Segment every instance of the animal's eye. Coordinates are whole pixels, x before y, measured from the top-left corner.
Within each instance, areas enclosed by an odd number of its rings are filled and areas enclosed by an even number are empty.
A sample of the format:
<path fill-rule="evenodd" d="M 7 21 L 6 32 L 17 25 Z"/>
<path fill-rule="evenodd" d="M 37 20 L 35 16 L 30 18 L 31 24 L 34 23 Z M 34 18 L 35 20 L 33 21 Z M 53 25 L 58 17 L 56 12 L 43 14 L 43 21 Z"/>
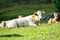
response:
<path fill-rule="evenodd" d="M 43 16 L 43 14 L 40 15 Z"/>
<path fill-rule="evenodd" d="M 38 16 L 38 14 L 34 14 L 37 16 Z"/>

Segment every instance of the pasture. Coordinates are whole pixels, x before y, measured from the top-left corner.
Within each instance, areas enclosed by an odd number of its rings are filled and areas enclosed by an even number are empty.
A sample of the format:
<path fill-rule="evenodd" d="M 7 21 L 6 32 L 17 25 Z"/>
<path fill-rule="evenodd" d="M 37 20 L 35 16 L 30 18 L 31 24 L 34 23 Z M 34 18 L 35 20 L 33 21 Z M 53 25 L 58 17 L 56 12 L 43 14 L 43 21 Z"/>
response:
<path fill-rule="evenodd" d="M 25 16 L 33 14 L 35 11 L 40 10 L 44 10 L 46 13 L 46 15 L 50 13 L 53 13 L 56 9 L 54 5 L 55 4 L 45 5 L 34 5 L 30 4 L 32 5 L 26 5 L 14 6 L 5 8 L 1 8 L 0 11 L 0 21 L 5 20 L 13 19 L 17 17 L 19 15 Z"/>
<path fill-rule="evenodd" d="M 27 27 L 14 28 L 10 29 L 6 28 L 0 28 L 0 40 L 60 40 L 60 23 L 56 24 L 49 25 L 47 24 L 42 24 L 39 26 L 34 27 L 30 27 L 26 26 Z"/>
<path fill-rule="evenodd" d="M 60 40 L 60 23 L 56 24 L 49 25 L 44 23 L 43 23 L 39 26 L 34 27 L 30 26 L 32 27 L 29 26 L 16 28 L 9 29 L 7 28 L 0 28 L 0 40 Z M 46 11 L 46 15 L 50 13 L 53 13 L 56 9 L 54 5 L 54 4 L 50 5 L 23 5 L 10 7 L 5 8 L 1 8 L 0 11 L 0 21 L 4 20 L 8 20 L 16 18 L 16 16 L 21 15 L 26 16 L 32 14 L 37 10 L 42 10 Z"/>

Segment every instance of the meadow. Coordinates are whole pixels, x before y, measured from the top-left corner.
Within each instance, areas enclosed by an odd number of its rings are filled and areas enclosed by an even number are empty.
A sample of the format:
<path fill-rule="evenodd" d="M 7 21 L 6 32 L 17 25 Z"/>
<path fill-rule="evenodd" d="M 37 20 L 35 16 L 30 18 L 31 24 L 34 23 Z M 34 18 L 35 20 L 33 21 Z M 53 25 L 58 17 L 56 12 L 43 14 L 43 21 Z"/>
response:
<path fill-rule="evenodd" d="M 25 16 L 30 15 L 37 11 L 38 10 L 44 10 L 46 13 L 46 15 L 50 13 L 56 12 L 55 11 L 56 9 L 53 3 L 51 6 L 51 4 L 49 5 L 34 5 L 30 4 L 32 5 L 19 5 L 21 6 L 17 5 L 19 6 L 14 6 L 5 8 L 1 8 L 0 11 L 0 21 L 5 20 L 13 19 L 17 17 L 19 15 Z"/>
<path fill-rule="evenodd" d="M 56 24 L 49 25 L 47 24 L 42 24 L 39 26 L 34 27 L 30 26 L 28 27 L 27 25 L 26 27 L 14 28 L 10 29 L 6 28 L 0 28 L 0 40 L 60 40 L 60 23 Z"/>
<path fill-rule="evenodd" d="M 56 24 L 52 24 L 50 25 L 46 23 L 47 24 L 43 23 L 39 26 L 34 27 L 30 26 L 23 27 L 8 29 L 10 28 L 0 28 L 0 40 L 60 40 L 60 23 Z M 51 5 L 23 5 L 10 7 L 5 8 L 1 8 L 0 11 L 0 21 L 5 20 L 10 20 L 15 18 L 19 15 L 25 16 L 33 14 L 35 11 L 39 10 L 43 10 L 47 13 L 45 15 L 55 12 L 56 9 L 54 5 L 53 4 Z"/>

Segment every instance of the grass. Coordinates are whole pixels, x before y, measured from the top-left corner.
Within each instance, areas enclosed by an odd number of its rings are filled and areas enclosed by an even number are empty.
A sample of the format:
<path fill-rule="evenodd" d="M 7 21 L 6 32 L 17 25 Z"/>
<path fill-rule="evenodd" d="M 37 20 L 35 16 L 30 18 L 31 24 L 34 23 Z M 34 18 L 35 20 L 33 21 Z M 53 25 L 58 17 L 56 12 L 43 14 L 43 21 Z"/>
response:
<path fill-rule="evenodd" d="M 29 27 L 31 26 L 27 27 L 29 26 L 24 27 L 14 28 L 10 29 L 6 28 L 0 28 L 0 40 L 60 40 L 60 23 L 56 24 L 49 25 L 47 24 L 43 24 L 43 22 L 40 26 L 34 27 Z M 46 15 L 50 13 L 53 13 L 56 9 L 54 5 L 19 5 L 21 6 L 17 6 L 5 8 L 1 8 L 0 11 L 0 21 L 5 20 L 13 19 L 17 17 L 15 16 L 22 15 L 24 16 L 33 14 L 35 11 L 40 10 L 44 10 L 46 13 Z"/>
<path fill-rule="evenodd" d="M 51 5 L 23 5 L 10 7 L 0 9 L 0 20 L 2 21 L 3 20 L 7 20 L 16 18 L 16 16 L 21 15 L 25 16 L 33 14 L 35 11 L 40 10 L 44 10 L 46 13 L 46 15 L 50 13 L 53 13 L 56 9 L 54 5 L 53 4 Z"/>
<path fill-rule="evenodd" d="M 53 25 L 44 24 L 39 25 L 41 26 L 33 27 L 26 27 L 14 28 L 10 29 L 6 28 L 0 28 L 0 40 L 60 40 L 60 23 L 56 24 L 51 24 Z"/>

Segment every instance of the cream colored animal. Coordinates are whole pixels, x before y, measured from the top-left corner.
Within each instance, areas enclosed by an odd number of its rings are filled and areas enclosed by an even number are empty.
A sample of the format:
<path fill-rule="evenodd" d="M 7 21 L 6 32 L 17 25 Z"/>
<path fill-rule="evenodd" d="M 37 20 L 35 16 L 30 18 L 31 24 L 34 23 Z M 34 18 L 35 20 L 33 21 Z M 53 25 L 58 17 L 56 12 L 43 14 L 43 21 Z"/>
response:
<path fill-rule="evenodd" d="M 50 18 L 48 22 L 48 24 L 57 23 L 58 23 L 57 20 L 57 15 L 58 17 L 57 13 L 54 13 L 54 18 Z"/>
<path fill-rule="evenodd" d="M 55 18 L 50 18 L 48 22 L 48 24 L 56 23 L 57 22 Z"/>
<path fill-rule="evenodd" d="M 38 10 L 40 11 L 38 11 L 32 15 L 27 16 L 25 17 L 21 17 L 14 19 L 6 21 L 5 20 L 6 26 L 5 24 L 6 28 L 18 27 L 25 26 L 39 26 L 36 24 L 41 24 L 39 22 L 41 18 L 42 20 L 42 11 Z"/>

